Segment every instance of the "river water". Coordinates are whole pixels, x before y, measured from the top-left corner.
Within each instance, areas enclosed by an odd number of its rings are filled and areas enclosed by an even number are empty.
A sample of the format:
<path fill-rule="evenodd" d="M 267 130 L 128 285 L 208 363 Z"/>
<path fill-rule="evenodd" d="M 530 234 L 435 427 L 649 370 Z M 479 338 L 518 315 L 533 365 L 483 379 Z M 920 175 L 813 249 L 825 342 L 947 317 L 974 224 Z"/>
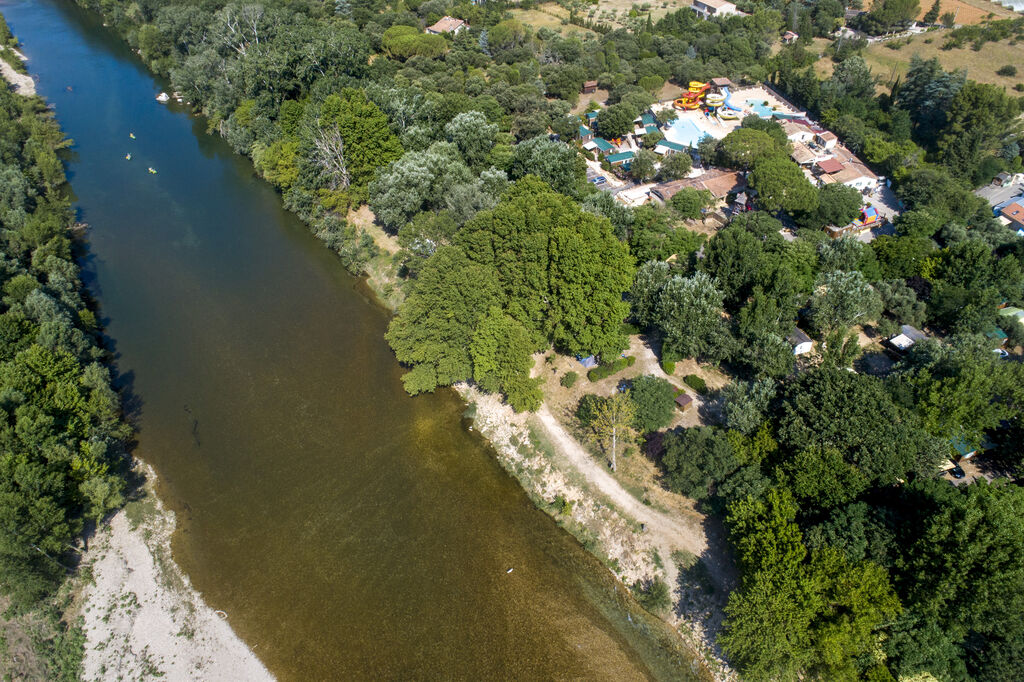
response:
<path fill-rule="evenodd" d="M 115 347 L 118 372 L 138 414 L 138 455 L 158 471 L 161 497 L 179 515 L 173 555 L 211 606 L 228 612 L 232 626 L 280 679 L 631 679 L 684 677 L 675 659 L 653 644 L 658 626 L 642 619 L 603 566 L 538 510 L 460 420 L 462 406 L 451 392 L 411 399 L 402 392 L 399 368 L 382 337 L 389 316 L 280 203 L 279 197 L 223 141 L 205 133 L 205 121 L 153 100 L 166 85 L 154 79 L 121 41 L 85 12 L 62 0 L 0 0 L 0 9 L 21 41 L 39 87 L 75 144 L 69 170 L 81 219 L 91 225 L 83 272 Z"/>

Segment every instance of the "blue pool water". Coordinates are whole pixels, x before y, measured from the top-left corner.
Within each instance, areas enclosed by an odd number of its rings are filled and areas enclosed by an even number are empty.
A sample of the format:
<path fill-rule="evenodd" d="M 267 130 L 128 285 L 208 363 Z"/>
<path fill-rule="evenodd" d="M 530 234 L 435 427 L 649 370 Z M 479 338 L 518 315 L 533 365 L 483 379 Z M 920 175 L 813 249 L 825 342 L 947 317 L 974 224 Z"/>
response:
<path fill-rule="evenodd" d="M 765 105 L 763 100 L 747 100 L 746 103 L 748 107 L 754 111 L 759 117 L 767 119 L 772 118 L 773 113 L 770 105 Z"/>
<path fill-rule="evenodd" d="M 677 118 L 668 128 L 665 132 L 665 136 L 669 141 L 695 148 L 699 140 L 704 137 L 706 133 L 702 130 L 692 121 L 687 118 Z"/>

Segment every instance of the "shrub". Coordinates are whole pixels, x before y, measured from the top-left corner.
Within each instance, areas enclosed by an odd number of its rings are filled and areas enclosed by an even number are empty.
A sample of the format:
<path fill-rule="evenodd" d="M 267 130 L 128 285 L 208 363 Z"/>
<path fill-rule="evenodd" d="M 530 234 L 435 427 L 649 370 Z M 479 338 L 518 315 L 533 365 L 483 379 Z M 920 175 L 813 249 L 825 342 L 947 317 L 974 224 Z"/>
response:
<path fill-rule="evenodd" d="M 560 385 L 566 388 L 570 388 L 574 385 L 578 378 L 578 373 L 571 371 L 562 376 L 560 380 Z"/>
<path fill-rule="evenodd" d="M 707 386 L 705 381 L 700 376 L 693 374 L 691 374 L 684 377 L 684 382 L 693 389 L 700 395 L 707 393 Z"/>
<path fill-rule="evenodd" d="M 599 381 L 635 364 L 636 359 L 632 356 L 628 356 L 624 358 L 620 357 L 610 364 L 600 366 L 589 371 L 587 377 L 592 382 Z"/>
<path fill-rule="evenodd" d="M 634 379 L 630 396 L 634 406 L 634 425 L 639 433 L 650 433 L 666 426 L 670 423 L 675 413 L 675 389 L 667 380 L 650 375 L 645 375 Z"/>
<path fill-rule="evenodd" d="M 578 401 L 576 412 L 576 416 L 580 423 L 584 427 L 589 427 L 593 422 L 596 417 L 598 406 L 607 399 L 591 394 L 586 394 Z"/>
<path fill-rule="evenodd" d="M 1005 65 L 1001 67 L 996 71 L 997 75 L 1008 77 L 1012 77 L 1017 75 L 1017 68 L 1012 65 Z"/>
<path fill-rule="evenodd" d="M 663 360 L 661 363 L 661 366 L 664 372 L 668 375 L 674 374 L 676 366 L 675 362 L 667 360 Z"/>
<path fill-rule="evenodd" d="M 662 613 L 668 609 L 671 605 L 671 596 L 669 588 L 665 582 L 657 578 L 653 580 L 644 582 L 636 581 L 633 586 L 632 590 L 636 599 L 646 610 L 656 614 Z"/>

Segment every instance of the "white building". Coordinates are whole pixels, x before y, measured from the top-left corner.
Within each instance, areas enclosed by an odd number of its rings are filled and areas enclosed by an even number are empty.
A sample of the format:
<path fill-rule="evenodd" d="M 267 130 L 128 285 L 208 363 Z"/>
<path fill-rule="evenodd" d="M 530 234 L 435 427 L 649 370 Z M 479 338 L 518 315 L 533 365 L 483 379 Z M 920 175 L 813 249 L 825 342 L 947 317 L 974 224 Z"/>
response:
<path fill-rule="evenodd" d="M 732 2 L 725 0 L 693 0 L 692 7 L 695 11 L 705 19 L 717 16 L 737 15 L 741 13 Z"/>

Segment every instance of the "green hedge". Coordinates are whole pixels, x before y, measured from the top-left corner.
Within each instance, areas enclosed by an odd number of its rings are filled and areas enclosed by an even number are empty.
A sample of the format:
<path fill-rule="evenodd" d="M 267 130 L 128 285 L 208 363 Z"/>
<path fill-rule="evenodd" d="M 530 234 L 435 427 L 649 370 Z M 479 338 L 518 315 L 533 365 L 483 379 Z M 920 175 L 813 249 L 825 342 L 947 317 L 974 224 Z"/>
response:
<path fill-rule="evenodd" d="M 673 375 L 675 370 L 676 364 L 672 361 L 663 361 L 661 364 L 662 370 L 668 375 Z"/>
<path fill-rule="evenodd" d="M 706 393 L 707 389 L 706 383 L 700 376 L 693 374 L 691 374 L 684 377 L 684 382 L 699 394 L 702 395 Z"/>
<path fill-rule="evenodd" d="M 621 371 L 626 368 L 632 366 L 637 359 L 631 355 L 624 358 L 620 357 L 610 364 L 600 366 L 590 370 L 587 375 L 589 380 L 593 382 L 599 381 Z"/>
<path fill-rule="evenodd" d="M 578 373 L 571 371 L 562 376 L 560 382 L 561 386 L 566 388 L 570 388 L 574 385 L 578 378 Z"/>

